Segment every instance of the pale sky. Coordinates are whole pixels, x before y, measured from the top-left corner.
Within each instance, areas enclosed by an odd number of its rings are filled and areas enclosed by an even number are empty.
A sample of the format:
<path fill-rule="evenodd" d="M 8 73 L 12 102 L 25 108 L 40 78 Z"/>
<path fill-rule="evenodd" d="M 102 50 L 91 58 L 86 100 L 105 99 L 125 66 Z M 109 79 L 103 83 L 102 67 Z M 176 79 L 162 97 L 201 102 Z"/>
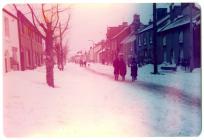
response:
<path fill-rule="evenodd" d="M 152 4 L 134 4 L 136 3 L 122 4 L 111 3 L 107 4 L 101 4 L 97 3 L 99 4 L 76 4 L 72 6 L 71 19 L 71 28 L 68 34 L 70 49 L 70 53 L 72 54 L 80 50 L 88 50 L 93 44 L 92 42 L 87 40 L 92 40 L 96 43 L 100 41 L 101 40 L 106 38 L 106 33 L 108 25 L 109 26 L 117 26 L 121 24 L 122 22 L 126 22 L 131 23 L 133 19 L 133 15 L 137 13 L 138 14 L 140 15 L 140 19 L 142 23 L 146 24 L 148 23 L 150 18 L 152 18 Z M 168 7 L 169 4 L 159 4 L 158 7 Z"/>
<path fill-rule="evenodd" d="M 152 17 L 152 3 L 146 3 L 141 4 L 137 3 L 95 3 L 96 4 L 83 3 L 71 4 L 71 15 L 70 28 L 63 39 L 64 43 L 68 41 L 70 48 L 70 55 L 74 54 L 78 51 L 82 50 L 86 50 L 88 51 L 91 46 L 93 46 L 92 42 L 87 40 L 92 40 L 96 43 L 106 38 L 106 32 L 108 26 L 117 26 L 127 21 L 129 25 L 133 20 L 133 14 L 140 14 L 140 21 L 146 25 Z M 26 4 L 18 5 L 17 6 L 26 16 L 28 18 L 32 21 L 31 19 L 31 15 L 28 8 Z M 60 17 L 62 23 L 67 20 L 67 15 L 66 10 Z M 157 7 L 169 7 L 169 4 L 162 3 L 164 4 L 157 4 Z M 15 11 L 12 5 L 8 5 L 9 11 Z M 41 11 L 40 5 L 36 4 L 35 9 Z M 69 4 L 62 4 L 60 5 L 66 7 L 70 6 Z M 46 5 L 49 7 L 49 4 Z"/>

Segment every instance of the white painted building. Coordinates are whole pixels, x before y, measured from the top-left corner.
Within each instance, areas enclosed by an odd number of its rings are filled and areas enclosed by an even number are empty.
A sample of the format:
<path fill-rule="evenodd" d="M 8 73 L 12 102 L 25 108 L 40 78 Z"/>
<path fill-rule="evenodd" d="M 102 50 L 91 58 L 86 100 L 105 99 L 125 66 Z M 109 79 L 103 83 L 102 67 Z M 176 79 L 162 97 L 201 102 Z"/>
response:
<path fill-rule="evenodd" d="M 20 68 L 20 59 L 19 42 L 18 21 L 16 17 L 7 11 L 8 10 L 3 9 L 3 45 L 3 69 L 4 73 L 14 70 L 19 70 Z"/>

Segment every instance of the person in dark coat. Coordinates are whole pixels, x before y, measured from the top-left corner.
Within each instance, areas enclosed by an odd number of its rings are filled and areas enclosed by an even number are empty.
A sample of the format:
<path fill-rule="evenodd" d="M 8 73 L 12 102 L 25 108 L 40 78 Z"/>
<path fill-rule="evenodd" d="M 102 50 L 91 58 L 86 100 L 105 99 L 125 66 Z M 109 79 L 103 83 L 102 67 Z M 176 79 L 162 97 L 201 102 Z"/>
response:
<path fill-rule="evenodd" d="M 83 66 L 83 62 L 81 58 L 79 62 L 80 66 L 81 68 Z"/>
<path fill-rule="evenodd" d="M 113 62 L 114 72 L 115 80 L 118 80 L 119 72 L 119 68 L 120 66 L 118 57 L 116 57 Z"/>
<path fill-rule="evenodd" d="M 119 67 L 119 72 L 122 77 L 123 82 L 125 80 L 125 76 L 127 71 L 126 64 L 123 58 L 123 55 L 120 55 L 119 60 L 119 65 L 120 69 Z"/>
<path fill-rule="evenodd" d="M 131 71 L 132 81 L 138 80 L 137 79 L 137 75 L 138 69 L 137 62 L 135 58 L 133 58 L 131 64 Z"/>

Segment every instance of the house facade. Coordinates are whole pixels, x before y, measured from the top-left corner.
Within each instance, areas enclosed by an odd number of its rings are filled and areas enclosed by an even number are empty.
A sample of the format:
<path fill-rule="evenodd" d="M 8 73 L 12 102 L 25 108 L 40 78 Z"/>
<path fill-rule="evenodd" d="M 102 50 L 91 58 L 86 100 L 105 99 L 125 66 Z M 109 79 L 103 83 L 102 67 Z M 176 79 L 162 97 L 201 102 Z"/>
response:
<path fill-rule="evenodd" d="M 153 61 L 153 24 L 150 20 L 149 25 L 148 25 L 143 28 L 139 29 L 137 33 L 137 57 L 139 65 L 143 65 L 145 64 L 152 63 Z M 160 10 L 157 10 L 157 15 L 161 15 L 163 17 L 157 17 L 158 21 L 157 22 L 157 29 L 163 28 L 162 27 L 170 22 L 170 15 L 160 14 L 159 13 L 168 10 L 165 8 L 159 8 Z M 157 42 L 159 42 L 161 41 L 159 37 L 157 35 Z M 159 53 L 160 53 L 159 50 L 156 51 Z M 160 9 L 164 9 L 162 10 Z"/>
<path fill-rule="evenodd" d="M 122 53 L 122 45 L 121 43 L 123 39 L 129 35 L 131 30 L 130 25 L 129 27 L 126 21 L 125 24 L 123 22 L 123 29 L 118 33 L 114 36 L 113 37 L 111 43 L 112 43 L 111 45 L 111 49 L 113 52 L 115 58 L 119 53 Z"/>
<path fill-rule="evenodd" d="M 136 14 L 133 17 L 133 22 L 129 25 L 130 31 L 130 32 L 121 42 L 122 48 L 121 46 L 120 52 L 124 55 L 124 59 L 128 65 L 130 64 L 133 57 L 137 57 L 137 45 L 136 38 L 137 30 L 143 26 L 143 25 L 140 21 L 140 16 Z"/>
<path fill-rule="evenodd" d="M 183 65 L 184 65 L 184 60 L 190 66 L 191 64 L 191 69 L 196 68 L 201 66 L 201 44 L 200 23 L 200 10 L 192 4 L 192 8 L 191 10 L 190 8 L 190 4 L 182 4 L 181 7 L 182 10 L 180 15 L 173 17 L 172 18 L 170 23 L 162 28 L 162 29 L 158 30 L 158 34 L 162 40 L 161 42 L 158 42 L 159 49 L 162 54 L 158 59 L 161 62 L 165 62 L 170 64 Z M 190 22 L 191 17 L 190 16 L 190 11 L 192 10 L 192 22 Z M 192 28 L 192 33 L 191 30 L 191 26 Z M 171 16 L 171 12 L 170 10 L 170 14 Z"/>
<path fill-rule="evenodd" d="M 3 9 L 3 65 L 4 70 L 3 70 L 5 73 L 13 70 L 20 70 L 20 52 L 19 41 L 18 26 L 18 22 L 17 17 L 12 14 L 5 9 Z"/>
<path fill-rule="evenodd" d="M 43 37 L 28 19 L 19 11 L 17 13 L 18 22 L 19 38 L 20 50 L 20 54 L 21 70 L 32 69 L 36 68 L 37 66 L 41 66 L 43 63 L 43 45 L 42 41 Z"/>
<path fill-rule="evenodd" d="M 200 66 L 201 60 L 201 45 L 200 22 L 200 9 L 193 4 L 191 5 L 187 3 L 183 3 L 179 5 L 174 6 L 172 3 L 170 6 L 170 10 L 168 14 L 159 20 L 157 22 L 157 43 L 156 50 L 157 56 L 156 56 L 158 64 L 173 65 L 177 66 L 180 65 L 184 66 L 185 65 L 191 66 L 192 69 Z M 153 26 L 151 22 L 149 25 L 142 29 L 138 33 L 138 40 L 137 42 L 138 46 L 137 55 L 138 53 L 139 64 L 141 65 L 153 62 L 153 48 L 152 35 L 153 37 L 152 30 Z M 192 22 L 190 22 L 191 16 L 190 17 L 192 11 Z M 192 32 L 190 31 L 192 26 Z"/>
<path fill-rule="evenodd" d="M 108 27 L 107 29 L 106 38 L 105 47 L 105 51 L 104 53 L 106 57 L 105 61 L 107 64 L 111 64 L 112 63 L 114 59 L 117 54 L 118 52 L 119 54 L 120 43 L 123 39 L 123 37 L 119 36 L 118 38 L 119 33 L 126 28 L 128 28 L 128 26 L 127 22 L 123 22 L 121 25 L 113 27 Z"/>

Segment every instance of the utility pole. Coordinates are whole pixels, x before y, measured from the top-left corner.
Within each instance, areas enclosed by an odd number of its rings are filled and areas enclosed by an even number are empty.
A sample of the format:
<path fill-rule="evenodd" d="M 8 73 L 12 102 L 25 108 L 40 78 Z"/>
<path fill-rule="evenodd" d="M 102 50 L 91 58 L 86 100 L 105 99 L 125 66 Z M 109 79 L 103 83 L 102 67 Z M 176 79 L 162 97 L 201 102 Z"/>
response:
<path fill-rule="evenodd" d="M 156 3 L 153 3 L 153 58 L 154 72 L 153 70 L 152 74 L 160 74 L 158 73 L 157 60 L 157 51 L 156 53 L 157 49 L 156 47 L 157 45 L 157 22 L 156 15 L 157 17 L 156 12 Z"/>
<path fill-rule="evenodd" d="M 194 52 L 193 37 L 193 24 L 192 17 L 193 17 L 192 13 L 193 3 L 190 3 L 190 41 L 189 39 L 190 43 L 190 53 L 191 51 L 190 55 L 191 53 L 190 62 L 190 72 L 192 72 L 194 67 Z"/>

